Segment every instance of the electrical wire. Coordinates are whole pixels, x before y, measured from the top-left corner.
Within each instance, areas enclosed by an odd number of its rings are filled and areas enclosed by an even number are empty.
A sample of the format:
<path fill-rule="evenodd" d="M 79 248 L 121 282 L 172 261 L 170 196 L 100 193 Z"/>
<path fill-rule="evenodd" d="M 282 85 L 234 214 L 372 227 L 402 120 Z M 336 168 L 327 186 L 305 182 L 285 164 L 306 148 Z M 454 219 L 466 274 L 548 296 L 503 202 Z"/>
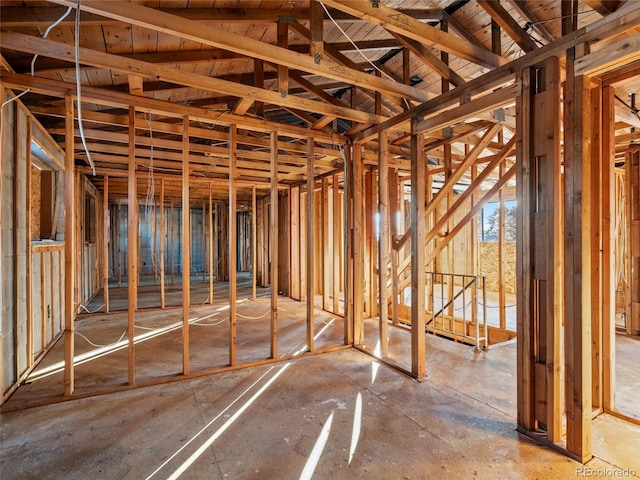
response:
<path fill-rule="evenodd" d="M 76 330 L 75 333 L 81 337 L 91 345 L 95 347 L 100 348 L 113 347 L 117 345 L 122 341 L 125 336 L 127 332 L 126 328 L 120 337 L 116 342 L 109 344 L 104 345 L 102 344 L 97 344 L 93 342 L 83 334 Z"/>
<path fill-rule="evenodd" d="M 351 43 L 356 50 L 373 68 L 392 81 L 396 82 L 396 80 L 392 77 L 382 70 L 369 59 L 359 48 L 353 41 L 349 36 L 339 25 L 331 15 L 329 11 L 325 5 L 321 1 L 320 3 L 329 18 L 332 22 L 349 42 Z"/>
<path fill-rule="evenodd" d="M 53 23 L 47 28 L 42 36 L 43 39 L 46 39 L 51 30 L 57 26 L 69 15 L 72 10 L 71 6 L 67 8 L 66 12 L 62 15 Z M 6 101 L 2 103 L 1 108 L 10 103 L 16 100 L 22 96 L 30 92 L 31 90 L 30 88 L 13 97 Z M 32 59 L 31 64 L 30 72 L 32 77 L 36 76 L 35 75 L 35 63 L 39 55 L 40 54 L 35 54 Z"/>
<path fill-rule="evenodd" d="M 92 170 L 93 176 L 96 176 L 96 169 L 89 150 L 87 144 L 84 132 L 82 115 L 81 98 L 80 66 L 79 61 L 79 36 L 80 14 L 80 0 L 77 0 L 76 6 L 75 23 L 75 46 L 74 50 L 75 54 L 75 65 L 76 87 L 78 122 L 79 130 L 82 143 L 87 156 L 87 159 Z M 66 146 L 66 148 L 72 148 L 72 146 Z"/>

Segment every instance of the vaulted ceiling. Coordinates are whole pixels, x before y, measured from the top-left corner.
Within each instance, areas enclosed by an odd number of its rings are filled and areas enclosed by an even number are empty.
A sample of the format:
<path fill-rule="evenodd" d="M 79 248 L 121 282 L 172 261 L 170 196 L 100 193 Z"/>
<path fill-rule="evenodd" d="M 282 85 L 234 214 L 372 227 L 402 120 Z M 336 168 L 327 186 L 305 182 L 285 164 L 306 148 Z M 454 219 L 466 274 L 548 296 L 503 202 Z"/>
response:
<path fill-rule="evenodd" d="M 206 177 L 224 174 L 228 124 L 239 126 L 239 163 L 242 179 L 266 182 L 269 177 L 269 131 L 279 131 L 279 181 L 298 182 L 304 175 L 305 138 L 313 134 L 317 142 L 316 165 L 319 173 L 328 172 L 343 162 L 339 144 L 349 137 L 535 50 L 561 36 L 563 22 L 574 20 L 576 29 L 589 24 L 618 9 L 622 1 L 584 0 L 574 3 L 575 11 L 566 13 L 572 2 L 507 0 L 497 1 L 471 0 L 305 0 L 84 0 L 18 1 L 0 0 L 3 82 L 32 87 L 21 99 L 60 142 L 64 131 L 64 94 L 76 95 L 78 78 L 81 86 L 83 122 L 87 144 L 98 167 L 127 169 L 128 105 L 137 105 L 137 156 L 154 159 L 160 168 L 179 171 L 181 117 L 191 117 L 192 173 Z M 392 150 L 399 166 L 406 162 L 405 125 L 399 125 L 392 134 Z M 452 131 L 461 138 L 477 135 L 494 119 L 481 117 Z M 506 108 L 502 122 L 513 125 L 513 109 Z M 78 139 L 76 146 L 78 159 L 84 156 Z M 82 13 L 76 16 L 78 2 Z"/>

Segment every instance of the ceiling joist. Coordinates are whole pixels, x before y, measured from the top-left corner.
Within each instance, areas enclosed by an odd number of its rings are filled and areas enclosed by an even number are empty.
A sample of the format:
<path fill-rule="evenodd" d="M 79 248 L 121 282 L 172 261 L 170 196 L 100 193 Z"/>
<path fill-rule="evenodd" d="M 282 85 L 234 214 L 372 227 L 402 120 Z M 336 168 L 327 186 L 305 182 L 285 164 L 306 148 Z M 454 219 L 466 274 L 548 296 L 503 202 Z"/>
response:
<path fill-rule="evenodd" d="M 332 61 L 325 60 L 317 64 L 312 57 L 217 28 L 173 15 L 151 8 L 127 2 L 114 0 L 108 2 L 92 0 L 86 0 L 81 3 L 81 10 L 119 20 L 144 28 L 172 35 L 214 47 L 221 48 L 254 58 L 259 58 L 276 64 L 359 86 L 376 90 L 389 95 L 407 97 L 421 101 L 428 101 L 428 95 L 422 90 L 347 68 Z M 75 7 L 77 2 L 69 0 L 51 0 L 55 3 L 69 7 Z"/>

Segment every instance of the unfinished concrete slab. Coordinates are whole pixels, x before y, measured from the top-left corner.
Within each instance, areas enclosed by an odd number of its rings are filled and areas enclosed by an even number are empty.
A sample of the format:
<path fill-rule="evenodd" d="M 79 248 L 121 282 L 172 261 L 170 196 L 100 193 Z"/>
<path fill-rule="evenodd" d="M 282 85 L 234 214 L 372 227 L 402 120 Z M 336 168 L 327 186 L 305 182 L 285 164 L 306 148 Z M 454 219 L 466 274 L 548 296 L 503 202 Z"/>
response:
<path fill-rule="evenodd" d="M 335 478 L 414 479 L 449 478 L 504 479 L 558 479 L 579 478 L 582 465 L 517 433 L 513 412 L 487 402 L 482 393 L 487 383 L 477 375 L 455 385 L 441 381 L 445 374 L 417 382 L 355 350 L 348 350 L 162 385 L 3 414 L 1 462 L 3 480 L 26 478 L 55 479 L 158 479 L 162 478 L 261 479 Z M 586 466 L 606 472 L 640 471 L 627 455 L 614 457 L 604 451 Z M 639 428 L 625 426 L 627 443 L 640 439 Z M 431 338 L 428 345 L 432 348 L 446 340 Z M 513 379 L 509 382 L 512 395 L 516 390 Z M 498 377 L 491 387 L 503 383 Z"/>

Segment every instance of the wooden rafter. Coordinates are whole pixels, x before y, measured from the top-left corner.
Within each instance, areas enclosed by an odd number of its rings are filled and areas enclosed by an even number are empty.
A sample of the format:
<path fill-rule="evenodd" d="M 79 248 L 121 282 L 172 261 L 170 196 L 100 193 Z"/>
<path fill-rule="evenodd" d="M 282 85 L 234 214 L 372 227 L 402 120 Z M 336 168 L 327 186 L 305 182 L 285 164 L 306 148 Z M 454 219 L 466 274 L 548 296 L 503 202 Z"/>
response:
<path fill-rule="evenodd" d="M 81 3 L 81 10 L 120 20 L 144 28 L 173 35 L 214 47 L 222 48 L 254 58 L 260 58 L 266 61 L 292 68 L 376 90 L 395 96 L 404 96 L 423 101 L 427 99 L 425 93 L 418 89 L 379 78 L 353 70 L 326 60 L 317 65 L 312 58 L 289 50 L 196 22 L 140 5 L 122 1 L 105 2 L 92 0 L 86 0 Z M 75 7 L 77 2 L 68 0 L 51 0 L 56 4 Z"/>
<path fill-rule="evenodd" d="M 465 81 L 461 77 L 426 47 L 422 43 L 393 32 L 391 32 L 395 38 L 412 52 L 424 63 L 434 70 L 441 76 L 450 82 L 455 86 L 461 85 Z"/>
<path fill-rule="evenodd" d="M 547 42 L 551 42 L 555 40 L 555 38 L 549 31 L 545 26 L 533 13 L 527 5 L 524 0 L 508 0 L 517 11 L 531 24 L 533 29 L 537 31 Z"/>
<path fill-rule="evenodd" d="M 618 0 L 582 0 L 585 4 L 600 14 L 600 15 L 605 16 L 616 11 L 623 2 Z"/>
<path fill-rule="evenodd" d="M 490 68 L 506 63 L 505 59 L 494 54 L 454 35 L 443 32 L 429 25 L 423 23 L 398 11 L 385 6 L 381 3 L 375 8 L 371 6 L 370 2 L 362 0 L 357 0 L 346 2 L 335 0 L 325 0 L 325 4 L 353 15 L 359 15 L 373 23 L 417 41 L 433 45 L 442 50 L 459 57 Z"/>
<path fill-rule="evenodd" d="M 343 107 L 329 105 L 300 97 L 288 96 L 283 96 L 278 93 L 214 78 L 178 70 L 165 66 L 128 59 L 124 59 L 117 56 L 84 48 L 79 48 L 80 62 L 95 66 L 129 73 L 133 71 L 141 75 L 201 89 L 223 93 L 228 95 L 244 97 L 286 107 L 324 114 L 333 115 L 363 123 L 376 123 L 383 119 L 370 114 Z M 4 47 L 25 51 L 29 53 L 70 59 L 74 58 L 73 49 L 68 45 L 12 32 L 1 32 L 0 40 Z"/>
<path fill-rule="evenodd" d="M 299 21 L 309 21 L 313 12 L 308 9 L 292 9 L 288 10 L 280 9 L 257 8 L 158 8 L 161 12 L 203 23 L 269 23 L 276 22 L 283 16 L 292 17 Z M 47 27 L 57 20 L 64 13 L 65 9 L 60 7 L 2 7 L 2 23 L 7 26 L 14 27 Z M 439 9 L 412 9 L 399 11 L 418 20 L 431 21 L 440 21 L 443 14 Z M 91 13 L 83 12 L 81 16 L 81 24 L 89 26 L 116 25 L 123 23 L 116 19 L 107 18 Z M 349 15 L 343 12 L 331 9 L 330 12 L 333 19 L 339 22 L 344 21 L 353 22 L 364 21 L 363 19 Z M 70 17 L 59 23 L 64 26 L 73 26 L 74 19 Z"/>
<path fill-rule="evenodd" d="M 528 52 L 535 50 L 537 46 L 533 40 L 522 28 L 499 2 L 483 0 L 479 0 L 478 3 L 502 28 L 520 47 L 523 51 Z"/>

